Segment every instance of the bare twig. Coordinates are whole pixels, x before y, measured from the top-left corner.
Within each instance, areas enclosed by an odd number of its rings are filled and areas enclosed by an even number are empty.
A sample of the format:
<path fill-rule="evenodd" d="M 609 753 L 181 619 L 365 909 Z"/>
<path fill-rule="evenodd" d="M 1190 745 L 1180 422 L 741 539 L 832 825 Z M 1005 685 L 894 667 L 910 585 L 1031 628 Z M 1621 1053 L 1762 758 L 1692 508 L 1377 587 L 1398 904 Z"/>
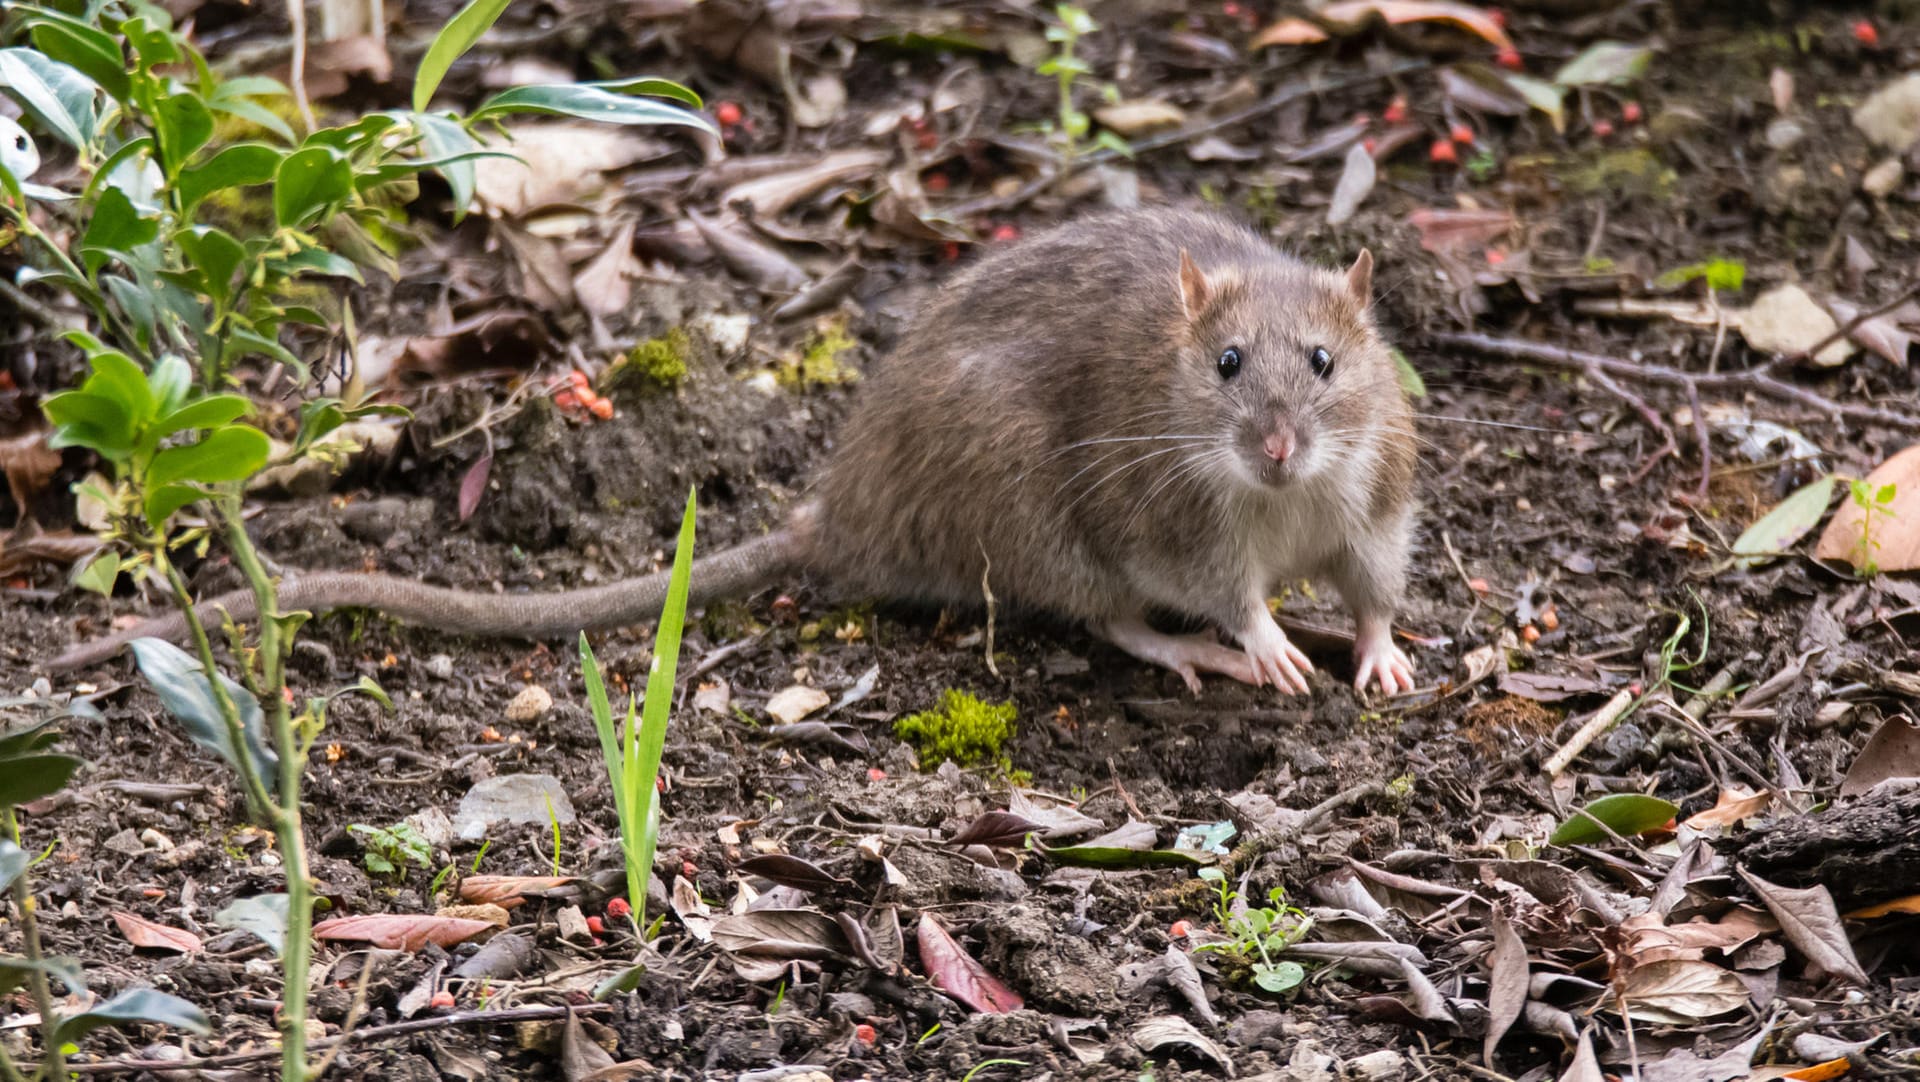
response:
<path fill-rule="evenodd" d="M 316 129 L 316 122 L 307 93 L 305 81 L 305 71 L 307 56 L 307 28 L 305 8 L 305 0 L 287 0 L 287 9 L 290 26 L 291 47 L 290 84 L 295 102 L 304 124 L 306 132 L 310 133 Z"/>
<path fill-rule="evenodd" d="M 360 1030 L 354 1033 L 315 1041 L 308 1047 L 312 1049 L 329 1048 L 336 1044 L 361 1044 L 438 1029 L 477 1024 L 499 1025 L 564 1019 L 570 1011 L 576 1014 L 602 1014 L 613 1009 L 607 1004 L 592 1004 L 581 1006 L 547 1006 L 488 1011 L 467 1011 L 414 1019 Z M 67 1072 L 84 1075 L 109 1075 L 145 1072 L 179 1072 L 229 1067 L 271 1060 L 281 1056 L 277 1048 L 196 1059 L 174 1060 L 121 1059 L 92 1063 L 65 1063 Z"/>
<path fill-rule="evenodd" d="M 1687 390 L 1692 425 L 1701 462 L 1701 472 L 1696 491 L 1696 502 L 1704 503 L 1707 497 L 1712 475 L 1711 444 L 1709 431 L 1696 386 L 1688 385 Z"/>
<path fill-rule="evenodd" d="M 1547 760 L 1543 768 L 1548 777 L 1557 777 L 1596 739 L 1605 732 L 1623 716 L 1634 701 L 1633 692 L 1623 688 L 1573 734 L 1571 738 Z"/>
<path fill-rule="evenodd" d="M 1432 336 L 1433 343 L 1487 354 L 1582 371 L 1602 371 L 1622 379 L 1683 390 L 1731 392 L 1747 391 L 1781 402 L 1794 404 L 1819 412 L 1831 420 L 1845 420 L 1920 433 L 1920 410 L 1903 413 L 1866 405 L 1838 402 L 1780 379 L 1774 374 L 1779 364 L 1736 372 L 1700 374 L 1563 347 L 1477 333 L 1441 333 Z"/>
<path fill-rule="evenodd" d="M 1920 296 L 1920 279 L 1916 281 L 1891 300 L 1878 307 L 1860 312 L 1842 324 L 1811 347 L 1785 358 L 1790 361 L 1799 362 L 1816 356 L 1832 344 L 1851 335 L 1853 331 L 1867 322 L 1889 313 Z"/>

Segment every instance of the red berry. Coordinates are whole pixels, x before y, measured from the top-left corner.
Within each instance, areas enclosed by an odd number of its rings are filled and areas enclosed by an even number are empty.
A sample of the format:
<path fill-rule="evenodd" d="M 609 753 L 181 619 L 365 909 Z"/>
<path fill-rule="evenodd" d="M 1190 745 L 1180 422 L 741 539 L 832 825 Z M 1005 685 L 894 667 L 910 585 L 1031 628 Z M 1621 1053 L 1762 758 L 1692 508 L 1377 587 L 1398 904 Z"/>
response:
<path fill-rule="evenodd" d="M 945 193 L 949 186 L 949 178 L 943 173 L 934 173 L 923 180 L 923 186 L 926 192 L 933 194 Z"/>
<path fill-rule="evenodd" d="M 455 997 L 451 992 L 443 990 L 434 993 L 430 1001 L 430 1007 L 436 1009 L 452 1009 L 456 1004 Z"/>
<path fill-rule="evenodd" d="M 697 866 L 691 861 L 683 860 L 681 871 L 684 877 L 691 880 L 696 878 L 698 873 Z"/>
<path fill-rule="evenodd" d="M 1178 920 L 1171 925 L 1169 929 L 1169 934 L 1174 938 L 1184 938 L 1188 936 L 1192 930 L 1189 922 L 1185 920 Z"/>
<path fill-rule="evenodd" d="M 857 1040 L 870 1046 L 875 1044 L 877 1040 L 877 1032 L 871 1024 L 861 1023 L 855 1026 L 854 1031 Z"/>
<path fill-rule="evenodd" d="M 714 111 L 715 118 L 723 127 L 729 127 L 739 124 L 743 118 L 743 111 L 739 105 L 730 101 L 723 101 L 716 104 Z"/>
<path fill-rule="evenodd" d="M 606 931 L 602 917 L 596 915 L 587 917 L 585 922 L 590 932 L 597 934 L 604 934 Z"/>
<path fill-rule="evenodd" d="M 1604 139 L 1611 137 L 1615 130 L 1613 123 L 1606 119 L 1602 118 L 1594 121 L 1592 125 L 1592 132 L 1597 138 Z"/>
<path fill-rule="evenodd" d="M 1523 68 L 1523 60 L 1518 51 L 1509 47 L 1499 51 L 1495 58 L 1495 62 L 1498 66 L 1511 70 L 1518 71 Z"/>
<path fill-rule="evenodd" d="M 1628 124 L 1637 124 L 1643 119 L 1643 110 L 1639 103 L 1631 100 L 1622 105 L 1622 120 Z"/>
<path fill-rule="evenodd" d="M 632 911 L 630 904 L 625 898 L 615 897 L 608 901 L 605 910 L 606 916 L 618 919 L 629 916 Z"/>
<path fill-rule="evenodd" d="M 1489 248 L 1485 253 L 1485 260 L 1491 266 L 1497 266 L 1503 263 L 1507 257 L 1507 253 L 1503 249 L 1497 248 Z"/>
<path fill-rule="evenodd" d="M 1406 98 L 1402 96 L 1395 96 L 1383 112 L 1383 118 L 1389 125 L 1397 125 L 1404 122 L 1408 118 L 1409 108 Z"/>
<path fill-rule="evenodd" d="M 1876 48 L 1879 44 L 1879 37 L 1877 29 L 1871 21 L 1863 19 L 1854 23 L 1852 27 L 1853 36 L 1863 46 L 1870 48 Z"/>
<path fill-rule="evenodd" d="M 1430 161 L 1437 164 L 1455 164 L 1458 160 L 1457 152 L 1453 143 L 1446 140 L 1435 140 L 1430 147 Z"/>
<path fill-rule="evenodd" d="M 868 777 L 871 782 L 878 782 L 886 780 L 887 776 L 885 771 L 877 767 L 873 767 L 868 769 Z"/>
<path fill-rule="evenodd" d="M 1471 128 L 1464 124 L 1455 124 L 1450 128 L 1449 137 L 1455 143 L 1465 145 L 1472 145 L 1475 141 L 1475 134 Z"/>
<path fill-rule="evenodd" d="M 954 241 L 948 241 L 943 245 L 941 255 L 943 261 L 950 262 L 956 261 L 959 258 L 961 251 L 959 243 Z"/>
<path fill-rule="evenodd" d="M 990 234 L 990 239 L 996 242 L 1009 242 L 1019 238 L 1020 232 L 1017 226 L 1009 223 L 1004 223 L 994 227 Z"/>

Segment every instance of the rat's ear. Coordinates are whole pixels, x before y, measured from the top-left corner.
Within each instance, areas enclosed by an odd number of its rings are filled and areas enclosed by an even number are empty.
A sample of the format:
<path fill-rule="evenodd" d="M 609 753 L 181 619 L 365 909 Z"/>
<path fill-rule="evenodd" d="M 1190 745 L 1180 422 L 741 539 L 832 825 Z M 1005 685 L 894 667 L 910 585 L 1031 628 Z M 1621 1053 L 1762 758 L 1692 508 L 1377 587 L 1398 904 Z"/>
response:
<path fill-rule="evenodd" d="M 1356 300 L 1363 306 L 1371 304 L 1372 298 L 1372 286 L 1373 260 L 1370 250 L 1363 248 L 1347 273 L 1346 279 L 1349 290 Z"/>
<path fill-rule="evenodd" d="M 1180 253 L 1179 281 L 1184 314 L 1189 321 L 1197 319 L 1207 306 L 1215 291 L 1205 276 L 1191 259 L 1187 250 L 1183 248 Z"/>

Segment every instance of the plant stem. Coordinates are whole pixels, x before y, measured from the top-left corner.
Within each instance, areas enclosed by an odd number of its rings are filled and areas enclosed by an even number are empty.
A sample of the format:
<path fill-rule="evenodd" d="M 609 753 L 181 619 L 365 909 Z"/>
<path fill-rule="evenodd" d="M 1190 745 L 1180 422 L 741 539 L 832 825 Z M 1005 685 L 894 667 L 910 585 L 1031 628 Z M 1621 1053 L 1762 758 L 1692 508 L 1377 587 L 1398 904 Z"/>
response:
<path fill-rule="evenodd" d="M 306 1054 L 307 987 L 311 956 L 312 901 L 310 871 L 304 836 L 299 794 L 308 744 L 295 732 L 283 680 L 287 652 L 274 582 L 260 560 L 240 513 L 238 492 L 223 498 L 216 514 L 225 529 L 229 552 L 248 580 L 259 612 L 259 654 L 264 694 L 279 763 L 278 805 L 273 809 L 272 822 L 281 849 L 288 900 L 288 914 L 283 957 L 283 1002 L 279 1024 L 282 1036 L 282 1082 L 304 1082 L 309 1077 Z"/>
<path fill-rule="evenodd" d="M 208 635 L 196 612 L 191 595 L 182 576 L 167 556 L 163 538 L 148 546 L 156 566 L 163 571 L 174 593 L 176 603 L 183 614 L 213 697 L 222 714 L 231 746 L 236 750 L 237 771 L 240 775 L 243 789 L 256 815 L 270 817 L 274 803 L 258 773 L 244 751 L 249 746 L 238 708 L 219 679 Z"/>
<path fill-rule="evenodd" d="M 45 1039 L 44 1060 L 38 1073 L 42 1077 L 64 1078 L 66 1074 L 64 1057 L 57 1042 L 53 1040 L 56 1018 L 49 980 L 45 972 L 36 968 L 29 973 L 28 982 L 35 1005 L 40 1015 L 42 1032 Z M 29 885 L 30 874 L 24 872 L 15 879 L 12 888 L 22 935 L 24 957 L 36 965 L 45 958 L 37 927 L 36 904 Z M 16 812 L 10 804 L 2 808 L 7 835 L 17 846 L 21 837 Z M 14 1074 L 9 1062 L 9 1073 Z"/>

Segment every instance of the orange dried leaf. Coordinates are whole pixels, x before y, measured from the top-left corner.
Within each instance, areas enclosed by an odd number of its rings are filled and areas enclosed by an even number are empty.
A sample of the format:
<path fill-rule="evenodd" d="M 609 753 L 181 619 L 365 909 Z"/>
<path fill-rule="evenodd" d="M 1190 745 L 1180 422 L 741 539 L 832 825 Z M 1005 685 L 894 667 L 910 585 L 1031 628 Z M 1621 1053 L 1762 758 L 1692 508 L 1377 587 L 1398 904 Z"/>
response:
<path fill-rule="evenodd" d="M 476 904 L 491 903 L 510 909 L 525 903 L 525 894 L 543 892 L 578 882 L 577 877 L 489 875 L 485 876 L 471 876 L 461 881 L 458 895 L 463 901 Z"/>
<path fill-rule="evenodd" d="M 1318 43 L 1328 40 L 1328 34 L 1313 23 L 1296 17 L 1289 17 L 1280 20 L 1259 33 L 1249 43 L 1248 48 L 1253 50 L 1276 45 L 1294 45 Z"/>
<path fill-rule="evenodd" d="M 1920 893 L 1902 897 L 1886 902 L 1852 911 L 1844 915 L 1849 919 L 1871 919 L 1894 915 L 1911 915 L 1920 914 Z"/>
<path fill-rule="evenodd" d="M 1497 20 L 1485 10 L 1472 5 L 1441 0 L 1348 0 L 1322 8 L 1319 15 L 1327 23 L 1356 30 L 1365 25 L 1366 21 L 1376 16 L 1391 25 L 1428 21 L 1444 22 L 1474 34 L 1500 49 L 1512 49 L 1513 43 Z"/>
<path fill-rule="evenodd" d="M 429 942 L 447 948 L 494 929 L 495 925 L 485 921 L 428 915 L 368 914 L 334 918 L 315 925 L 313 932 L 315 939 L 366 942 L 387 949 L 417 951 Z"/>
<path fill-rule="evenodd" d="M 1843 560 L 1860 569 L 1870 559 L 1880 570 L 1890 572 L 1920 569 L 1920 444 L 1898 452 L 1868 474 L 1866 482 L 1876 494 L 1886 486 L 1893 485 L 1895 490 L 1888 504 L 1875 503 L 1867 530 L 1861 529 L 1867 513 L 1851 498 L 1843 500 L 1817 544 L 1814 554 L 1818 560 Z"/>
<path fill-rule="evenodd" d="M 1767 792 L 1751 793 L 1743 789 L 1736 788 L 1722 791 L 1715 806 L 1690 817 L 1686 822 L 1687 826 L 1697 829 L 1720 826 L 1732 826 L 1765 810 L 1771 802 L 1771 794 Z"/>
<path fill-rule="evenodd" d="M 153 922 L 129 912 L 114 910 L 110 914 L 128 941 L 138 948 L 173 951 L 180 953 L 194 953 L 203 950 L 203 942 L 192 933 Z"/>

